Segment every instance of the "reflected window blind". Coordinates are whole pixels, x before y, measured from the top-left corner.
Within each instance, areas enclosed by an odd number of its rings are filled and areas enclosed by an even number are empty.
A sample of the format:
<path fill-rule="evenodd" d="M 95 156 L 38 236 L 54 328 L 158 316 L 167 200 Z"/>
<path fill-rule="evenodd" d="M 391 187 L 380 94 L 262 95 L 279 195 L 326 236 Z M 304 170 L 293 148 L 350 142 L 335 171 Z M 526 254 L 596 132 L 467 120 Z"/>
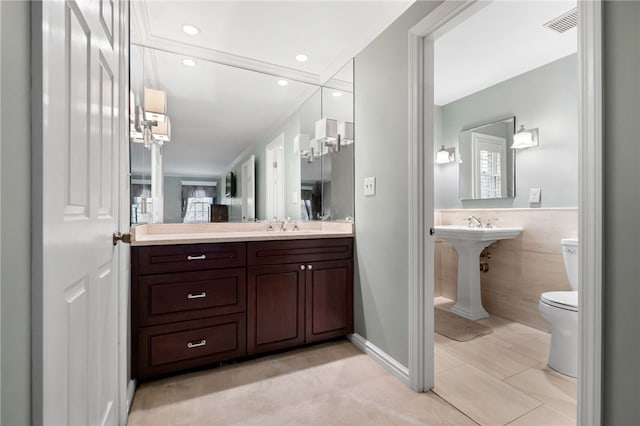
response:
<path fill-rule="evenodd" d="M 480 198 L 484 199 L 493 198 L 502 198 L 502 188 L 501 184 L 502 180 L 501 169 L 501 153 L 499 152 L 482 150 L 480 152 Z"/>

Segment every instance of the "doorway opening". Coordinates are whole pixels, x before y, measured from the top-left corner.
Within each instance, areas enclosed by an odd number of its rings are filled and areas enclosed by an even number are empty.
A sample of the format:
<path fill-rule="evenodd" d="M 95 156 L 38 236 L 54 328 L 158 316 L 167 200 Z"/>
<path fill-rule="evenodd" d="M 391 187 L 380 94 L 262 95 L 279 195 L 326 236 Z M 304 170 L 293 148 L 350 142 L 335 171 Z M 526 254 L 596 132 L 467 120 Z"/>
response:
<path fill-rule="evenodd" d="M 411 200 L 409 225 L 410 229 L 409 354 L 409 373 L 411 386 L 418 391 L 432 389 L 435 381 L 434 366 L 434 321 L 433 317 L 435 241 L 425 233 L 434 223 L 434 152 L 436 119 L 434 109 L 434 41 L 485 6 L 472 1 L 441 5 L 410 30 L 409 46 L 410 52 L 410 168 L 409 191 Z M 602 124 L 601 103 L 601 44 L 597 36 L 600 32 L 601 2 L 579 2 L 577 6 L 578 40 L 577 66 L 579 78 L 578 138 L 577 231 L 579 239 L 579 304 L 578 413 L 577 418 L 578 424 L 599 424 L 600 415 L 601 305 L 601 257 L 602 237 L 597 218 L 601 216 L 602 173 L 601 152 L 602 140 L 598 130 Z"/>
<path fill-rule="evenodd" d="M 266 159 L 266 173 L 267 205 L 267 217 L 270 219 L 285 220 L 284 183 L 284 134 L 281 134 L 265 147 Z"/>

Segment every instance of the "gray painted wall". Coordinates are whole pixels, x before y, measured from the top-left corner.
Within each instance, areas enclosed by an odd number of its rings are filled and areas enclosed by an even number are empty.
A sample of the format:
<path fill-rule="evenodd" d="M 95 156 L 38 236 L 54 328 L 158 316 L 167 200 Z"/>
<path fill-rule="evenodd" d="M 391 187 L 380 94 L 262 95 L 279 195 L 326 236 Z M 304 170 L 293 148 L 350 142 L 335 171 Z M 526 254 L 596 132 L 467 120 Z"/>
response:
<path fill-rule="evenodd" d="M 454 208 L 483 208 L 506 207 L 520 208 L 535 207 L 577 207 L 578 145 L 578 109 L 577 54 L 569 56 L 513 78 L 441 107 L 439 113 L 441 120 L 439 134 L 436 138 L 436 151 L 442 145 L 455 147 L 458 154 L 458 136 L 460 131 L 512 116 L 516 116 L 516 129 L 522 124 L 527 128 L 539 128 L 540 146 L 516 151 L 516 199 L 460 201 L 458 197 L 458 178 L 459 166 L 458 162 L 435 166 L 435 207 L 439 209 Z M 528 204 L 528 194 L 531 187 L 542 188 L 541 204 Z"/>
<path fill-rule="evenodd" d="M 2 2 L 0 4 L 0 67 L 1 85 L 0 112 L 2 124 L 0 128 L 0 174 L 0 191 L 2 210 L 0 222 L 0 260 L 2 267 L 0 279 L 1 286 L 1 346 L 2 350 L 1 365 L 1 412 L 0 425 L 26 425 L 31 423 L 30 381 L 31 377 L 31 312 L 30 308 L 31 212 L 31 178 L 30 87 L 30 6 L 28 2 Z"/>
<path fill-rule="evenodd" d="M 408 178 L 408 30 L 437 6 L 439 2 L 416 2 L 355 58 L 355 182 L 356 247 L 355 252 L 355 331 L 404 365 L 408 365 L 408 229 L 407 225 L 409 201 L 406 190 Z M 376 196 L 363 197 L 363 178 L 376 175 Z"/>
<path fill-rule="evenodd" d="M 638 131 L 638 118 L 640 114 L 640 20 L 640 2 L 616 2 L 604 1 L 604 41 L 603 48 L 604 70 L 604 248 L 604 340 L 603 391 L 603 425 L 640 425 L 640 369 L 637 364 L 640 359 L 640 311 L 637 306 L 640 299 L 640 287 L 637 280 L 640 275 L 640 229 L 637 224 L 640 213 L 640 139 Z"/>

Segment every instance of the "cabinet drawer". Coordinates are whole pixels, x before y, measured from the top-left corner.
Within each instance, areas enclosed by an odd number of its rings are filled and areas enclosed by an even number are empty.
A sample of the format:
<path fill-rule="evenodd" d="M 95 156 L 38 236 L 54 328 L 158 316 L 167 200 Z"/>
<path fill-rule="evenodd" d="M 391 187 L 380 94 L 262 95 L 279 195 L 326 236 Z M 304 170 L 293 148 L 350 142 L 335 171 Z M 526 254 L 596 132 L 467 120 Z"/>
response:
<path fill-rule="evenodd" d="M 219 268 L 241 267 L 245 265 L 246 243 L 219 243 L 217 244 L 191 244 L 164 246 L 154 246 L 132 247 L 132 254 L 137 257 L 138 265 L 138 274 L 152 274 L 170 272 L 192 271 Z"/>
<path fill-rule="evenodd" d="M 144 327 L 139 330 L 139 340 L 138 345 L 139 351 L 137 377 L 144 378 L 176 371 L 205 365 L 224 360 L 246 356 L 246 322 L 244 314 L 234 314 L 225 316 L 152 327 Z"/>
<path fill-rule="evenodd" d="M 138 315 L 139 325 L 150 325 L 242 312 L 246 311 L 246 268 L 227 269 L 143 276 L 138 280 Z"/>
<path fill-rule="evenodd" d="M 308 240 L 266 241 L 247 243 L 247 261 L 249 265 L 266 265 L 320 261 L 327 260 L 348 259 L 352 258 L 353 248 L 353 238 L 332 238 Z"/>

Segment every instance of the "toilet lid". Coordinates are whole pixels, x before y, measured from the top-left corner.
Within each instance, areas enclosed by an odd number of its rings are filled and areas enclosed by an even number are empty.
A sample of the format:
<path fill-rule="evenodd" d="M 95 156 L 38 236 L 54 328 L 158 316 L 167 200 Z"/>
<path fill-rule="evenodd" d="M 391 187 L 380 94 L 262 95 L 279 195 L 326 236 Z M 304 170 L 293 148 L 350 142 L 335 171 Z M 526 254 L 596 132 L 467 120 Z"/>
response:
<path fill-rule="evenodd" d="M 552 292 L 548 292 L 542 293 L 541 297 L 541 301 L 547 304 L 561 309 L 573 311 L 578 312 L 578 291 L 554 291 Z"/>

